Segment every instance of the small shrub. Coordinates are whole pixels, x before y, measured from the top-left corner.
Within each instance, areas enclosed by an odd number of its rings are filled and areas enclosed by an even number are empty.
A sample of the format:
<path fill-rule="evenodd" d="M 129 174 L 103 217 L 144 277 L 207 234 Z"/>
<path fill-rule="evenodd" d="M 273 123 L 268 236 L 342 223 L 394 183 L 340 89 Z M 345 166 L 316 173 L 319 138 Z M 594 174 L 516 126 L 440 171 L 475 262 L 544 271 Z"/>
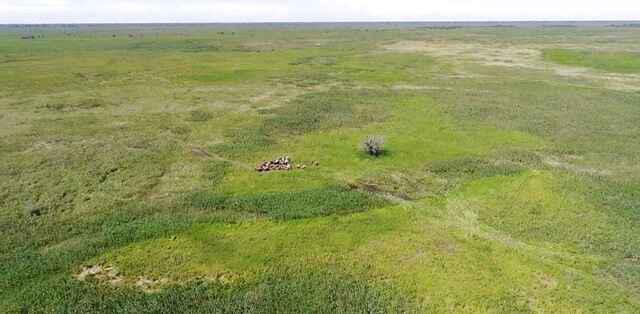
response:
<path fill-rule="evenodd" d="M 380 136 L 368 136 L 363 143 L 363 150 L 368 154 L 372 156 L 378 157 L 384 153 L 384 138 Z"/>

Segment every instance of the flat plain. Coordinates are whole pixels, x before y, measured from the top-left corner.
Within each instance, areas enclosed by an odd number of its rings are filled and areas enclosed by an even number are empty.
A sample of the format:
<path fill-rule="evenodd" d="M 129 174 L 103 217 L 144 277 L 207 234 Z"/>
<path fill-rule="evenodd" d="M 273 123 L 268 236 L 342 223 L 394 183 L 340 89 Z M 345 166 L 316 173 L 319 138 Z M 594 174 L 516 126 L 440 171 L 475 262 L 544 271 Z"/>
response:
<path fill-rule="evenodd" d="M 640 313 L 640 28 L 638 24 L 604 25 L 480 25 L 462 26 L 376 23 L 368 24 L 158 25 L 0 26 L 0 313 L 414 313 L 431 312 Z M 298 167 L 290 171 L 255 172 L 256 164 L 288 155 Z M 359 146 L 370 135 L 385 137 L 385 154 L 369 157 Z"/>

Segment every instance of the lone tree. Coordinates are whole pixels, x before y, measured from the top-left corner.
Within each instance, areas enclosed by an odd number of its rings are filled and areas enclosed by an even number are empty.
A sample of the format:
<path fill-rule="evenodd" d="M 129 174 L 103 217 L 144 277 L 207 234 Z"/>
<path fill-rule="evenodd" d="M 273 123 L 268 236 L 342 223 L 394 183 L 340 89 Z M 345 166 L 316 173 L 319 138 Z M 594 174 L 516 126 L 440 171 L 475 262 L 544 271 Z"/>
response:
<path fill-rule="evenodd" d="M 380 136 L 369 136 L 364 140 L 363 145 L 363 150 L 368 154 L 372 156 L 378 157 L 384 153 L 384 138 Z"/>

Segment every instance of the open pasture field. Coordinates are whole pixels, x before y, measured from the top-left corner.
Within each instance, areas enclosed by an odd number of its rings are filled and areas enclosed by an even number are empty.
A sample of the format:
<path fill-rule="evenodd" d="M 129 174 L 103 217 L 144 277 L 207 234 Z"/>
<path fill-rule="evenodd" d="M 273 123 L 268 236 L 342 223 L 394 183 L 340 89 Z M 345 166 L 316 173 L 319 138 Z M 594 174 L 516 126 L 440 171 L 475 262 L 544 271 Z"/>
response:
<path fill-rule="evenodd" d="M 640 27 L 596 25 L 495 25 L 457 26 L 377 23 L 353 24 L 0 26 L 0 313 L 416 313 L 431 312 L 640 313 Z M 256 173 L 258 163 L 286 155 L 306 169 Z M 385 137 L 385 153 L 376 158 L 364 154 L 360 144 L 370 135 Z"/>

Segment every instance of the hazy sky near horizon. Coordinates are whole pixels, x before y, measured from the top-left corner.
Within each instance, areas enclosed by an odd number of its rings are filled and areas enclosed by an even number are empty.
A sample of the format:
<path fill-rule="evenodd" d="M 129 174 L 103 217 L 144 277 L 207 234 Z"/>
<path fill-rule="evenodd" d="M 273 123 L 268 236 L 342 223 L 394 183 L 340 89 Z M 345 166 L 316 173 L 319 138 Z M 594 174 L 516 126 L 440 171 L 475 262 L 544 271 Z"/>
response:
<path fill-rule="evenodd" d="M 443 21 L 537 20 L 640 20 L 640 0 L 447 0 L 432 1 L 426 0 L 283 0 L 184 0 L 176 1 L 158 0 L 0 0 L 0 24 L 15 23 L 48 23 L 167 22 L 262 22 L 283 21 L 306 22 L 331 21 Z"/>

